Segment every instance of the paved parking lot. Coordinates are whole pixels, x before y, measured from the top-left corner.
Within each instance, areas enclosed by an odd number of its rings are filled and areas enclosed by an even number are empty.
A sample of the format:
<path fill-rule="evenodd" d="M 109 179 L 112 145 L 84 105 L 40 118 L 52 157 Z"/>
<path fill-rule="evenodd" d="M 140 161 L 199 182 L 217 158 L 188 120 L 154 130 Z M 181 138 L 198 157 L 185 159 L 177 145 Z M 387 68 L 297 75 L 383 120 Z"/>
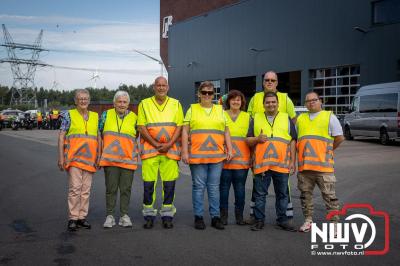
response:
<path fill-rule="evenodd" d="M 379 257 L 351 256 L 310 256 L 310 234 L 294 233 L 277 230 L 274 226 L 275 214 L 273 189 L 267 199 L 267 225 L 262 232 L 251 232 L 247 226 L 235 226 L 232 214 L 229 221 L 230 225 L 223 231 L 217 231 L 209 226 L 209 217 L 206 217 L 207 227 L 206 231 L 198 231 L 193 228 L 193 222 L 191 198 L 191 179 L 187 166 L 181 165 L 181 176 L 177 183 L 175 203 L 177 208 L 174 230 L 164 230 L 158 220 L 153 230 L 142 230 L 141 203 L 143 190 L 140 169 L 135 174 L 130 210 L 130 214 L 134 221 L 133 229 L 115 228 L 106 231 L 101 227 L 105 217 L 105 201 L 104 174 L 100 170 L 94 177 L 89 218 L 93 226 L 92 230 L 70 233 L 66 232 L 67 212 L 66 195 L 67 191 L 67 179 L 65 173 L 58 171 L 56 166 L 57 152 L 57 131 L 18 131 L 2 130 L 0 134 L 0 173 L 1 177 L 0 196 L 0 264 L 19 265 L 107 265 L 111 264 L 124 265 L 134 264 L 157 265 L 189 265 L 218 265 L 222 264 L 243 265 L 249 264 L 260 265 L 295 265 L 299 264 L 324 265 L 374 265 L 378 263 L 385 265 L 398 265 L 400 261 L 400 238 L 398 233 L 400 228 L 400 192 L 400 145 L 382 146 L 375 140 L 361 140 L 345 142 L 336 153 L 337 194 L 341 203 L 370 203 L 377 209 L 387 211 L 390 216 L 390 251 L 387 255 Z M 291 179 L 296 225 L 301 225 L 302 217 L 295 175 Z M 324 221 L 325 208 L 317 190 L 315 196 L 316 221 Z M 251 189 L 251 181 L 249 177 L 246 188 L 246 196 L 249 200 Z"/>

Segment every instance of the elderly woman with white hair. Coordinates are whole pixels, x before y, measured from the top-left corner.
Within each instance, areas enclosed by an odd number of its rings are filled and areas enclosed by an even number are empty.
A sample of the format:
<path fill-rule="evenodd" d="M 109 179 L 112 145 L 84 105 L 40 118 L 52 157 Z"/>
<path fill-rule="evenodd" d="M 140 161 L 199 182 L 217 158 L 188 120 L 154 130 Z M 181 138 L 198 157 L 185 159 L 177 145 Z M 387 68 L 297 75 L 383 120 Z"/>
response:
<path fill-rule="evenodd" d="M 99 142 L 102 148 L 98 166 L 104 167 L 106 191 L 106 210 L 107 216 L 103 228 L 112 228 L 115 224 L 114 213 L 117 199 L 118 189 L 120 193 L 120 214 L 119 225 L 123 227 L 132 227 L 132 222 L 128 214 L 134 171 L 137 167 L 138 152 L 136 140 L 136 128 L 137 115 L 128 109 L 130 100 L 129 94 L 125 91 L 117 91 L 114 97 L 114 108 L 107 110 L 102 115 L 99 124 Z"/>
<path fill-rule="evenodd" d="M 97 136 L 98 130 L 98 114 L 87 110 L 90 103 L 90 96 L 88 91 L 84 89 L 76 89 L 74 100 L 77 107 L 62 114 L 61 125 L 58 141 L 58 166 L 61 171 L 66 170 L 68 174 L 68 181 L 69 185 L 68 194 L 69 219 L 68 226 L 68 230 L 75 231 L 80 227 L 89 229 L 92 227 L 86 219 L 88 213 L 89 203 L 89 199 L 93 175 L 96 171 L 96 160 L 98 152 L 98 140 Z"/>

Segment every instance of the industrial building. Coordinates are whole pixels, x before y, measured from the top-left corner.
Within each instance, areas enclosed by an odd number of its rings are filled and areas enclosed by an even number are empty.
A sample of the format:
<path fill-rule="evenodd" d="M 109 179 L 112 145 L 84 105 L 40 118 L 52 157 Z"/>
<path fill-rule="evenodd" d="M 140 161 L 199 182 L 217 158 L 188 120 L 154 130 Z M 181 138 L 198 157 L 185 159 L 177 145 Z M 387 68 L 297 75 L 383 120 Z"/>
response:
<path fill-rule="evenodd" d="M 167 70 L 171 90 L 170 95 L 179 99 L 185 107 L 197 101 L 196 90 L 201 81 L 211 80 L 217 89 L 216 98 L 232 89 L 241 90 L 248 99 L 257 91 L 262 90 L 262 75 L 268 70 L 277 71 L 279 81 L 278 90 L 288 92 L 295 105 L 304 105 L 304 94 L 310 89 L 316 90 L 323 97 L 326 109 L 331 110 L 338 114 L 344 113 L 360 86 L 400 80 L 400 0 L 306 0 L 302 1 L 284 0 L 253 0 L 235 1 L 231 0 L 193 1 L 160 0 L 160 37 L 161 57 Z"/>

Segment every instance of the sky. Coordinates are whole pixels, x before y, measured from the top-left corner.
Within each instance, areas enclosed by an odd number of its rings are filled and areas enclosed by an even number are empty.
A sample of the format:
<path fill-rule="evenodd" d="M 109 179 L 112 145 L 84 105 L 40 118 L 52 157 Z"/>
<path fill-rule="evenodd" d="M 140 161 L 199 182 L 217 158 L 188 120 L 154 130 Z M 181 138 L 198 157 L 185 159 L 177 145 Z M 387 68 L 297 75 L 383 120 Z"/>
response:
<path fill-rule="evenodd" d="M 77 88 L 93 87 L 102 88 L 116 89 L 120 84 L 137 85 L 144 83 L 150 85 L 161 72 L 160 64 L 134 51 L 137 50 L 160 60 L 159 41 L 159 0 L 117 0 L 111 1 L 79 0 L 0 0 L 0 24 L 4 24 L 15 43 L 33 44 L 37 38 L 41 29 L 43 29 L 42 48 L 50 50 L 40 52 L 39 61 L 56 67 L 38 67 L 35 76 L 35 85 L 46 89 L 69 90 Z M 13 77 L 9 63 L 0 63 L 0 85 L 12 87 Z M 16 50 L 16 57 L 23 59 L 30 59 L 32 52 L 25 50 Z M 7 48 L 0 46 L 0 59 L 8 58 Z M 4 44 L 5 40 L 1 29 L 0 44 Z M 97 71 L 99 78 L 93 79 Z M 75 69 L 82 70 L 71 70 L 63 67 Z M 25 67 L 21 66 L 24 72 Z"/>

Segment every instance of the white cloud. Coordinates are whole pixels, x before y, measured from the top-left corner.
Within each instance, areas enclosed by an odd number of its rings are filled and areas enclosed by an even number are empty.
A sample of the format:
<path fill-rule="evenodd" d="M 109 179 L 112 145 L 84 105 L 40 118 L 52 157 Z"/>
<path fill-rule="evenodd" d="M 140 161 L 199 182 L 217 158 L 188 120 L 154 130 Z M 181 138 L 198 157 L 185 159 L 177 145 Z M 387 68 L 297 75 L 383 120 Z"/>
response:
<path fill-rule="evenodd" d="M 116 70 L 100 72 L 101 79 L 97 82 L 97 87 L 104 87 L 115 88 L 121 83 L 136 85 L 142 83 L 150 84 L 160 72 L 160 64 L 132 51 L 137 49 L 159 59 L 159 24 L 130 23 L 115 21 L 108 21 L 67 17 L 44 17 L 22 16 L 0 15 L 0 21 L 14 21 L 15 25 L 8 27 L 10 34 L 15 42 L 32 44 L 37 37 L 40 29 L 34 29 L 32 25 L 25 27 L 19 24 L 23 22 L 43 24 L 53 23 L 68 24 L 77 26 L 65 28 L 52 26 L 46 31 L 46 25 L 41 25 L 44 29 L 42 47 L 51 51 L 41 53 L 40 60 L 51 65 L 93 69 Z M 35 81 L 35 85 L 51 88 L 55 81 L 62 85 L 61 89 L 66 89 L 91 86 L 90 77 L 92 72 L 45 68 L 38 68 Z M 11 71 L 7 72 L 3 69 L 0 73 L 0 84 L 12 86 Z"/>

